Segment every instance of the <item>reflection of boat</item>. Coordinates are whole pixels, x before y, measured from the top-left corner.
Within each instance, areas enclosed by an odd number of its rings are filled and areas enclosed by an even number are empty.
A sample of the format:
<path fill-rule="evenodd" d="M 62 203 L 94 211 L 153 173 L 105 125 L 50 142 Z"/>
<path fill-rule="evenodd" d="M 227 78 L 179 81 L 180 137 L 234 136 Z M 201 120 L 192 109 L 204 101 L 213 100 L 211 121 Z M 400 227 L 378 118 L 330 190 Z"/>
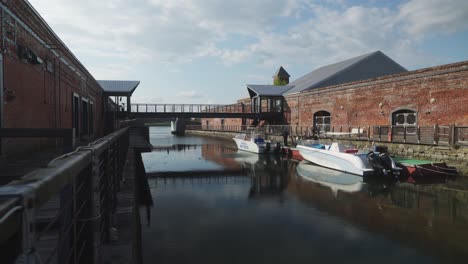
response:
<path fill-rule="evenodd" d="M 402 175 L 407 179 L 406 181 L 410 183 L 437 183 L 444 182 L 450 179 L 452 179 L 458 176 L 458 172 L 455 168 L 447 166 L 447 164 L 443 162 L 435 162 L 426 160 L 422 160 L 402 158 L 395 158 L 395 160 L 402 168 Z"/>
<path fill-rule="evenodd" d="M 255 164 L 260 160 L 260 156 L 264 156 L 263 155 L 259 155 L 252 153 L 240 151 L 236 152 L 238 153 L 233 153 L 235 154 L 234 159 L 237 162 L 243 164 L 247 163 L 248 164 L 254 165 Z"/>
<path fill-rule="evenodd" d="M 338 190 L 345 192 L 357 192 L 365 190 L 366 185 L 363 181 L 363 177 L 352 174 L 347 173 L 329 169 L 311 164 L 303 161 L 298 164 L 296 168 L 297 174 L 305 179 L 315 182 L 328 187 L 332 189 L 333 193 L 336 195 Z"/>
<path fill-rule="evenodd" d="M 253 136 L 245 133 L 238 133 L 233 139 L 236 143 L 238 149 L 241 150 L 256 153 L 266 153 L 270 152 L 270 142 L 265 141 L 263 138 L 258 135 Z"/>
<path fill-rule="evenodd" d="M 385 148 L 381 147 L 375 147 L 380 152 L 358 153 L 358 149 L 351 148 L 347 148 L 343 145 L 335 142 L 330 145 L 314 144 L 309 146 L 301 145 L 296 145 L 303 159 L 321 166 L 345 172 L 362 176 L 368 176 L 375 175 L 377 173 L 382 174 L 382 176 L 398 177 L 400 168 L 396 167 L 395 163 L 386 152 Z"/>

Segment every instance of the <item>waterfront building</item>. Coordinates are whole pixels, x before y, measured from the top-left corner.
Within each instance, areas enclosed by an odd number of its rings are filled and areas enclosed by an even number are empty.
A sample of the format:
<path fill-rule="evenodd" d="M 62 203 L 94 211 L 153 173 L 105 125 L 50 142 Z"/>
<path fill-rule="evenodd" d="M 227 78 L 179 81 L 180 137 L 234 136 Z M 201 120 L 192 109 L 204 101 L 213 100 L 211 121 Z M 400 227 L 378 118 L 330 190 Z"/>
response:
<path fill-rule="evenodd" d="M 74 140 L 77 145 L 90 141 L 112 131 L 114 115 L 106 113 L 119 110 L 124 105 L 130 106 L 129 98 L 140 82 L 134 81 L 97 81 L 88 70 L 54 32 L 28 1 L 2 1 L 0 5 L 0 18 L 2 22 L 1 32 L 2 40 L 0 44 L 1 51 L 0 60 L 0 128 L 55 129 L 74 129 Z M 0 158 L 11 155 L 18 155 L 43 149 L 60 143 L 57 139 L 0 137 Z M 123 103 L 117 102 L 117 97 L 128 97 Z"/>
<path fill-rule="evenodd" d="M 384 126 L 395 125 L 414 129 L 418 126 L 449 125 L 468 125 L 468 61 L 409 71 L 380 51 L 376 51 L 343 61 L 321 67 L 285 85 L 246 85 L 250 97 L 239 100 L 237 104 L 245 104 L 255 111 L 271 111 L 275 107 L 284 112 L 284 119 L 267 122 L 263 124 L 285 124 L 299 126 L 315 127 L 320 131 L 327 131 L 339 127 L 351 127 L 380 125 Z M 225 119 L 204 119 L 201 123 L 217 126 L 224 125 L 237 125 L 256 124 L 255 120 Z M 281 66 L 277 73 L 285 73 L 289 75 Z M 278 79 L 275 73 L 274 82 Z"/>

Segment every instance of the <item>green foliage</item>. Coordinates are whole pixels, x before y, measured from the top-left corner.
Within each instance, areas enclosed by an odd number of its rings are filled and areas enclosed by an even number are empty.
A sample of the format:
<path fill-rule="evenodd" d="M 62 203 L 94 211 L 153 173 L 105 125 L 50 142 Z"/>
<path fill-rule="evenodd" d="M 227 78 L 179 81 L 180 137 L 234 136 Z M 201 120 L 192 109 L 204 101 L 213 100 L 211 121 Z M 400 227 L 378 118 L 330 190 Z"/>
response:
<path fill-rule="evenodd" d="M 274 79 L 274 83 L 273 84 L 277 86 L 283 86 L 288 84 L 288 82 L 286 80 Z"/>

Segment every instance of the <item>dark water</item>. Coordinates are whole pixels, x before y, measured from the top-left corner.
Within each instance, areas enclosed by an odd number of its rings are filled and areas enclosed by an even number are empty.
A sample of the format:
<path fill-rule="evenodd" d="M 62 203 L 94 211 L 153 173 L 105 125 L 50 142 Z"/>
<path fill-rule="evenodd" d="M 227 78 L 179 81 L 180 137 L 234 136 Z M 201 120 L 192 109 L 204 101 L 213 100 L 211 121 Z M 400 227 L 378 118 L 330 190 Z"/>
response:
<path fill-rule="evenodd" d="M 150 226 L 142 222 L 144 263 L 468 263 L 468 193 L 462 185 L 455 187 L 445 185 L 427 186 L 400 185 L 392 188 L 384 188 L 380 183 L 351 185 L 353 190 L 340 187 L 343 182 L 348 183 L 352 178 L 317 169 L 313 166 L 272 156 L 259 155 L 237 152 L 234 145 L 230 142 L 194 137 L 173 137 L 167 128 L 151 128 L 151 143 L 159 149 L 143 156 L 155 205 L 151 210 Z M 326 182 L 330 175 L 336 182 Z"/>

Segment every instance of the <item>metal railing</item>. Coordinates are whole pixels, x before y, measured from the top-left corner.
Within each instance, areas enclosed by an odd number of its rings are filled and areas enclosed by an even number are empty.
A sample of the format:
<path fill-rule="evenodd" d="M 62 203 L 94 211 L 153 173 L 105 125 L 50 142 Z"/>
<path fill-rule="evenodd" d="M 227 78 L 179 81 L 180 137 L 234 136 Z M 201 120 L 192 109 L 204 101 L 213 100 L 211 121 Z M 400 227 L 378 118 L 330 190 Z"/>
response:
<path fill-rule="evenodd" d="M 2 249 L 2 260 L 24 262 L 34 260 L 38 263 L 95 263 L 97 258 L 97 246 L 110 241 L 111 220 L 116 208 L 116 193 L 119 189 L 124 164 L 129 144 L 129 132 L 127 127 L 109 135 L 85 147 L 81 147 L 74 151 L 52 160 L 47 167 L 39 169 L 28 174 L 21 179 L 4 186 L 0 187 L 0 245 Z"/>
<path fill-rule="evenodd" d="M 468 126 L 453 126 L 455 125 L 443 126 L 438 125 L 430 126 L 362 126 L 331 126 L 329 132 L 321 132 L 317 127 L 311 126 L 268 125 L 257 127 L 242 125 L 193 125 L 186 126 L 186 130 L 199 130 L 214 131 L 237 132 L 246 132 L 253 129 L 268 136 L 281 136 L 286 129 L 291 136 L 301 138 L 310 138 L 314 137 L 325 138 L 331 138 L 357 140 L 386 142 L 393 143 L 404 143 L 434 145 L 453 145 L 468 146 Z"/>
<path fill-rule="evenodd" d="M 245 105 L 237 104 L 224 105 L 214 104 L 131 104 L 131 112 L 134 113 L 208 113 L 244 113 L 247 109 Z"/>

